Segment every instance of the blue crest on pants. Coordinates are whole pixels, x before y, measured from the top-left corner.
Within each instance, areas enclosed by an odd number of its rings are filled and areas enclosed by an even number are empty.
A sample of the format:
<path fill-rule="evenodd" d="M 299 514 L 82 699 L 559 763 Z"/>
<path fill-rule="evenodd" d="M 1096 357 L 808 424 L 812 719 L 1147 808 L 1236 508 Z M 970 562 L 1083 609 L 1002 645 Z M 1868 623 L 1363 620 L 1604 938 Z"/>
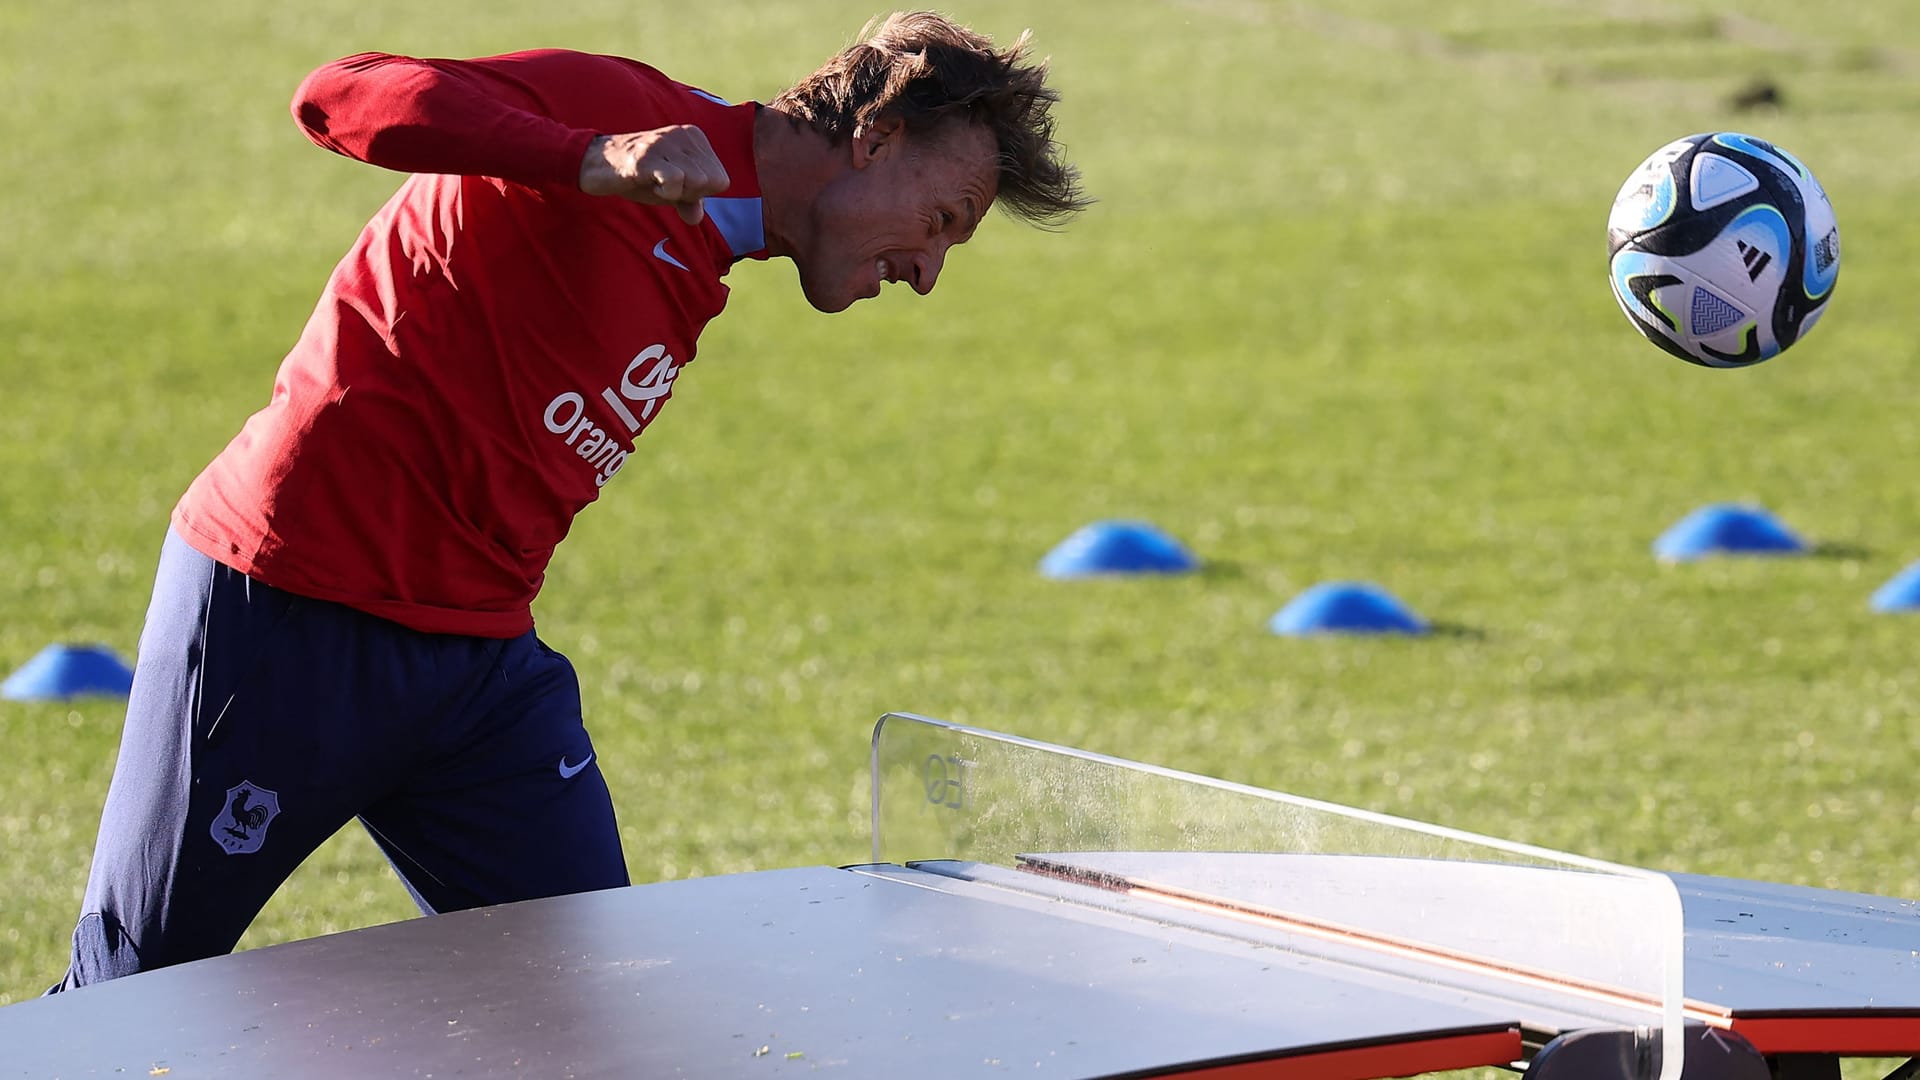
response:
<path fill-rule="evenodd" d="M 215 817 L 210 828 L 211 835 L 230 855 L 256 852 L 264 842 L 267 828 L 281 810 L 277 793 L 246 781 L 227 789 L 225 804 L 221 813 Z"/>

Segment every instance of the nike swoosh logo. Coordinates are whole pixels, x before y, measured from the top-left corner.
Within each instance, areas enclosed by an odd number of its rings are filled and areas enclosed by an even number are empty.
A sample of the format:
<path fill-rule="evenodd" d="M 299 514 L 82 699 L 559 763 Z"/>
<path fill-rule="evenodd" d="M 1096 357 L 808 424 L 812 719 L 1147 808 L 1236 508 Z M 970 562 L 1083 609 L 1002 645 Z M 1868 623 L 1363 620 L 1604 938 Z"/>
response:
<path fill-rule="evenodd" d="M 593 759 L 594 755 L 591 753 L 576 765 L 570 765 L 564 755 L 558 763 L 558 771 L 562 779 L 571 779 L 584 769 Z"/>
<path fill-rule="evenodd" d="M 661 260 L 686 272 L 688 267 L 666 251 L 667 240 L 663 238 L 652 248 L 652 254 Z"/>

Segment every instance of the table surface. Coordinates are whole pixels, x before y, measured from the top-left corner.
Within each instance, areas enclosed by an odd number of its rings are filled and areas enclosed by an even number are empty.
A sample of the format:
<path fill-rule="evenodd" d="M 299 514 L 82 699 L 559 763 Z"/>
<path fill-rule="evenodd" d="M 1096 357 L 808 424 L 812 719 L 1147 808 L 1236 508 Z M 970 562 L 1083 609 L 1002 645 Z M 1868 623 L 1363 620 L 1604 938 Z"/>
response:
<path fill-rule="evenodd" d="M 829 1071 L 847 1076 L 1253 1076 L 1259 1060 L 1318 1058 L 1322 1075 L 1382 1075 L 1514 1060 L 1522 1026 L 1562 1030 L 1617 1021 L 1604 1006 L 1551 1002 L 1529 1010 L 1506 996 L 1289 951 L 1192 923 L 1172 925 L 1124 899 L 1088 906 L 915 867 L 797 868 L 654 884 L 416 919 L 206 960 L 0 1008 L 0 1076 L 640 1076 L 758 1077 Z M 1686 989 L 1695 1011 L 1794 1051 L 1825 1038 L 1834 1052 L 1920 1053 L 1920 905 L 1883 898 L 1675 874 L 1686 915 Z"/>

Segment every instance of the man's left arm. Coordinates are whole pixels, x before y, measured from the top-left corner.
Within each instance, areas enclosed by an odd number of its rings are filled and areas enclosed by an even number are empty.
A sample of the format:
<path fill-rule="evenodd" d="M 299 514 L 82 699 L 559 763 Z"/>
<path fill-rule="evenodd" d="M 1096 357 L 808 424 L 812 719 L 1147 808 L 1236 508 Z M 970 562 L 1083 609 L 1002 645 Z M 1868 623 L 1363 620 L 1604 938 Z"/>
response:
<path fill-rule="evenodd" d="M 558 118 L 548 100 L 553 96 L 631 93 L 632 68 L 614 58 L 553 49 L 474 60 L 425 59 L 381 53 L 361 53 L 323 65 L 304 79 L 290 106 L 297 123 L 316 145 L 369 164 L 404 172 L 486 176 L 525 184 L 573 187 L 593 195 L 613 195 L 645 203 L 674 206 L 689 223 L 700 220 L 702 197 L 724 191 L 730 181 L 703 133 L 688 124 L 609 134 Z"/>

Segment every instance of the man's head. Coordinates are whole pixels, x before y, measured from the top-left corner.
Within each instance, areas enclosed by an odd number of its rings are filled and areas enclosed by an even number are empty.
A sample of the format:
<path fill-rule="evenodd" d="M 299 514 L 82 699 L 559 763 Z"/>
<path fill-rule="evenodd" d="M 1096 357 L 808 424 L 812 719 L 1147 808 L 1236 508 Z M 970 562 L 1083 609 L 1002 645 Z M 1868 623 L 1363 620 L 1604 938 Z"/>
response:
<path fill-rule="evenodd" d="M 1061 159 L 1050 109 L 1058 95 L 1045 84 L 1046 65 L 1028 59 L 1026 34 L 1006 50 L 935 13 L 899 13 L 869 25 L 861 39 L 770 104 L 814 139 L 818 167 L 794 171 L 810 179 L 785 221 L 769 222 L 773 241 L 796 261 L 808 300 L 820 310 L 836 311 L 877 292 L 884 281 L 905 281 L 922 294 L 932 289 L 950 248 L 965 241 L 996 199 L 1017 216 L 1041 225 L 1058 224 L 1088 205 L 1075 170 Z"/>

